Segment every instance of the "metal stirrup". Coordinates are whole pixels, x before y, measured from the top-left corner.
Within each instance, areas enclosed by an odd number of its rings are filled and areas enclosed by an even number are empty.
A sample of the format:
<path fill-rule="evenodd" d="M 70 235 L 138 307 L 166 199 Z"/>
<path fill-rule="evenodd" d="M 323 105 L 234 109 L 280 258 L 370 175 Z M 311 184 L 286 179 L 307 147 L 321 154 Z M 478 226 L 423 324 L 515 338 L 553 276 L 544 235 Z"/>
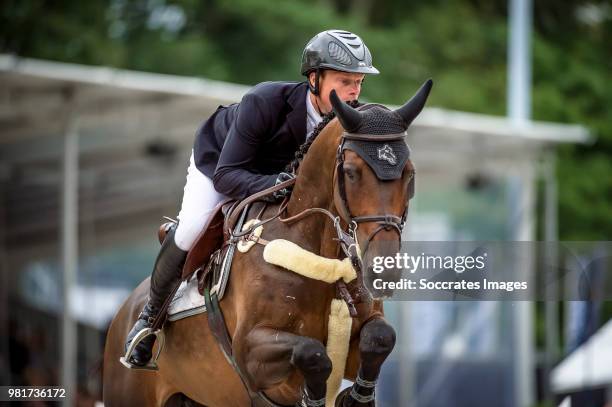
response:
<path fill-rule="evenodd" d="M 156 371 L 159 370 L 157 362 L 165 343 L 165 335 L 161 329 L 154 331 L 150 327 L 143 329 L 136 334 L 132 340 L 124 356 L 119 359 L 124 366 L 131 369 L 140 370 L 152 370 Z M 156 353 L 146 365 L 142 366 L 137 365 L 130 362 L 133 352 L 138 344 L 143 340 L 150 335 L 154 335 L 158 341 L 158 348 Z"/>

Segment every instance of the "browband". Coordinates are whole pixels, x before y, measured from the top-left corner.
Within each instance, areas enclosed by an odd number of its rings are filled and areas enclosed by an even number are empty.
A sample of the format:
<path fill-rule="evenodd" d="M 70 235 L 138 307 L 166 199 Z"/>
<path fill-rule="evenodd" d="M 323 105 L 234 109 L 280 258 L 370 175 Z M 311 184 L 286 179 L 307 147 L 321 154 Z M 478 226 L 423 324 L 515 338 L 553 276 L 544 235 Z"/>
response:
<path fill-rule="evenodd" d="M 365 134 L 349 133 L 345 131 L 342 134 L 342 138 L 348 140 L 367 141 L 371 142 L 390 141 L 396 141 L 403 140 L 407 135 L 406 131 L 399 133 L 380 135 L 382 134 Z"/>

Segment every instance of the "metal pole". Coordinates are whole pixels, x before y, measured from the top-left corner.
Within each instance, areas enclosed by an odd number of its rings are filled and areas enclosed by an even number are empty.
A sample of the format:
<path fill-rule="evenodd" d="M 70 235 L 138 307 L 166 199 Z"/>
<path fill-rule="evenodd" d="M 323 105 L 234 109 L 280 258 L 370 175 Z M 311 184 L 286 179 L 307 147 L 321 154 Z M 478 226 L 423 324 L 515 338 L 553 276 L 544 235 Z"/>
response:
<path fill-rule="evenodd" d="M 78 346 L 77 337 L 77 325 L 71 313 L 72 294 L 75 286 L 78 261 L 78 161 L 79 147 L 77 123 L 74 113 L 71 113 L 68 118 L 64 142 L 62 189 L 61 193 L 62 213 L 61 239 L 62 243 L 63 297 L 61 363 L 61 385 L 66 391 L 66 398 L 62 404 L 66 407 L 71 407 L 76 404 L 77 379 L 76 368 Z"/>
<path fill-rule="evenodd" d="M 559 281 L 558 264 L 558 254 L 556 243 L 558 241 L 557 192 L 557 182 L 555 172 L 555 166 L 556 162 L 554 152 L 550 151 L 544 155 L 544 179 L 545 185 L 544 208 L 544 231 L 546 244 L 551 246 L 546 248 L 546 269 L 544 270 L 547 274 L 546 283 L 546 301 L 544 302 L 545 312 L 546 364 L 545 369 L 547 377 L 550 373 L 557 360 L 558 354 L 560 348 L 559 335 L 558 312 Z M 552 396 L 548 381 L 545 386 L 545 395 L 547 400 L 552 400 Z"/>
<path fill-rule="evenodd" d="M 519 177 L 511 181 L 513 189 L 512 205 L 513 211 L 511 219 L 515 219 L 514 240 L 525 246 L 522 251 L 524 255 L 519 259 L 516 265 L 516 280 L 527 281 L 530 286 L 534 283 L 534 251 L 527 242 L 533 242 L 534 238 L 535 186 L 535 180 L 534 171 L 531 165 L 523 165 L 522 172 Z M 514 349 L 516 353 L 514 360 L 514 373 L 515 405 L 521 407 L 528 407 L 533 405 L 534 391 L 534 339 L 533 326 L 534 304 L 530 301 L 516 301 L 512 303 L 513 309 L 514 343 Z"/>
<path fill-rule="evenodd" d="M 529 122 L 531 115 L 531 97 L 530 93 L 531 85 L 531 36 L 532 16 L 533 8 L 531 0 L 511 0 L 509 9 L 510 27 L 510 32 L 508 38 L 508 64 L 507 87 L 507 114 L 515 126 L 520 127 L 524 126 Z"/>
<path fill-rule="evenodd" d="M 524 127 L 528 125 L 531 114 L 531 99 L 530 95 L 531 83 L 531 31 L 533 7 L 531 0 L 510 0 L 509 7 L 510 31 L 508 37 L 507 114 L 515 127 Z M 514 304 L 514 315 L 517 328 L 515 332 L 515 345 L 518 352 L 515 373 L 516 396 L 517 405 L 523 407 L 531 405 L 533 398 L 533 304 L 525 301 L 519 301 Z M 519 207 L 523 212 L 515 238 L 519 241 L 533 241 L 534 181 L 532 170 L 523 182 Z M 533 282 L 533 262 L 530 258 L 526 264 L 522 264 L 523 277 Z"/>
<path fill-rule="evenodd" d="M 411 405 L 416 396 L 414 378 L 416 364 L 415 361 L 415 355 L 409 351 L 413 349 L 411 345 L 411 324 L 413 320 L 412 315 L 412 302 L 397 302 L 399 311 L 399 324 L 400 334 L 397 339 L 400 339 L 399 354 L 400 361 L 399 366 L 399 393 L 398 398 L 401 406 L 407 406 Z"/>

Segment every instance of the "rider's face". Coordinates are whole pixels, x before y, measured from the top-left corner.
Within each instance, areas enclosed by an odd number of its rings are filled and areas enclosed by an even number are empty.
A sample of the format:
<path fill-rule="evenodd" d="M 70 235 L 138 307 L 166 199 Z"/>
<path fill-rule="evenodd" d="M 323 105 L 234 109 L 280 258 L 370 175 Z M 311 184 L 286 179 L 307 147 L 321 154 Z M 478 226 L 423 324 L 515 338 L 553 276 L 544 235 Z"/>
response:
<path fill-rule="evenodd" d="M 346 101 L 357 100 L 360 94 L 363 80 L 364 80 L 365 74 L 352 73 L 330 70 L 326 70 L 321 74 L 319 82 L 320 96 L 318 99 L 319 107 L 322 113 L 328 113 L 333 109 L 329 98 L 330 90 L 335 89 L 337 94 L 341 100 Z M 314 83 L 314 72 L 310 76 L 311 83 Z"/>

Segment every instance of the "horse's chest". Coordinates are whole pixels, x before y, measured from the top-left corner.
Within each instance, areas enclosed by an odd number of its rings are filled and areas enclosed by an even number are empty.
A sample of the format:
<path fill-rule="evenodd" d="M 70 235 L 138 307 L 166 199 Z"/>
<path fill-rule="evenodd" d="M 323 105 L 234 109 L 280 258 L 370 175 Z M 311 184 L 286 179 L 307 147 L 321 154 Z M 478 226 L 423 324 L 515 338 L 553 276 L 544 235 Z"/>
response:
<path fill-rule="evenodd" d="M 271 325 L 279 329 L 299 335 L 313 336 L 315 337 L 320 336 L 324 329 L 320 329 L 323 324 L 329 311 L 329 302 L 319 296 L 314 295 L 298 287 L 287 287 L 271 289 L 261 292 L 258 303 L 257 319 L 260 321 L 266 321 L 266 325 Z"/>

